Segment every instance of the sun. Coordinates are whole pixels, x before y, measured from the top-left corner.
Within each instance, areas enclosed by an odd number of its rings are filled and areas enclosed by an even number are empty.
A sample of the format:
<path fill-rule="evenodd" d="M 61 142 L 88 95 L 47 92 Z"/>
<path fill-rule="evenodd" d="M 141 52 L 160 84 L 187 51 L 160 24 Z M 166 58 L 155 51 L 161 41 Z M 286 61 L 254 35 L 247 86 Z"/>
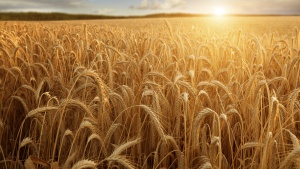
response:
<path fill-rule="evenodd" d="M 226 14 L 225 9 L 221 7 L 215 7 L 213 15 L 214 14 L 216 16 L 222 16 Z"/>

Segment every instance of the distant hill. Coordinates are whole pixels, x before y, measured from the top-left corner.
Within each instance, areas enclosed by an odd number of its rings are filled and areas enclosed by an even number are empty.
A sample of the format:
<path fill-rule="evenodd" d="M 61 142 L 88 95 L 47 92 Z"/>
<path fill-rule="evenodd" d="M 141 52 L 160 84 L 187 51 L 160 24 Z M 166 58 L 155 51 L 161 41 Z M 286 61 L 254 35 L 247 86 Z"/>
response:
<path fill-rule="evenodd" d="M 42 21 L 47 20 L 45 21 L 56 20 L 76 20 L 95 19 L 107 19 L 126 18 L 122 16 L 114 16 L 96 15 L 76 14 L 56 13 L 45 13 L 31 12 L 21 13 L 23 12 L 18 13 L 13 12 L 9 13 L 0 13 L 0 20 L 10 21 L 9 20 L 15 21 L 19 20 L 20 21 Z"/>
<path fill-rule="evenodd" d="M 164 13 L 152 14 L 140 16 L 119 16 L 99 15 L 78 14 L 54 13 L 48 13 L 28 12 L 24 13 L 20 12 L 7 12 L 9 13 L 0 12 L 0 20 L 5 21 L 41 21 L 62 20 L 85 20 L 106 19 L 116 19 L 137 18 L 160 18 L 181 17 L 194 17 L 205 16 L 209 16 L 211 15 L 199 14 L 177 13 Z M 280 16 L 278 15 L 231 15 L 234 16 Z"/>
<path fill-rule="evenodd" d="M 151 18 L 172 17 L 192 17 L 199 16 L 201 15 L 193 14 L 179 13 L 163 14 L 165 13 L 157 14 L 153 14 L 141 16 L 119 16 L 99 15 L 78 14 L 54 13 L 45 13 L 31 12 L 21 13 L 23 12 L 17 13 L 18 12 L 2 13 L 0 11 L 0 20 L 4 20 L 7 21 L 11 20 L 16 21 L 18 20 L 23 21 L 30 21 L 57 20 L 83 20 L 104 19 L 115 19 L 136 18 Z"/>

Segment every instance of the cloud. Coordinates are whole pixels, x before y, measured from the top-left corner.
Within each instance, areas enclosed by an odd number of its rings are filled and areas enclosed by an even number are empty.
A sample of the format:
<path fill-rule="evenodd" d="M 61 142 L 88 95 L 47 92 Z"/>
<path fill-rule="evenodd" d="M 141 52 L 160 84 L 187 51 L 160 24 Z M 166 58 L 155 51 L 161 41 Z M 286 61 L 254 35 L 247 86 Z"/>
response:
<path fill-rule="evenodd" d="M 83 9 L 88 9 L 89 7 L 93 7 L 92 5 L 87 3 L 90 0 L 17 0 L 12 3 L 12 1 L 10 0 L 1 0 L 0 3 L 0 11 L 5 11 L 3 12 L 10 11 L 22 12 L 31 11 L 39 11 L 44 12 L 55 11 L 70 12 L 78 10 L 79 11 Z"/>
<path fill-rule="evenodd" d="M 233 14 L 281 14 L 285 15 L 294 14 L 300 14 L 300 0 L 222 0 L 224 1 L 218 0 L 206 0 L 208 1 L 193 0 L 195 1 L 193 5 L 189 6 L 191 4 L 185 5 L 190 7 L 190 9 L 196 12 L 203 13 L 212 13 L 214 8 L 218 7 L 223 7 L 226 11 L 226 13 Z"/>
<path fill-rule="evenodd" d="M 239 1 L 235 0 L 235 3 L 232 3 L 239 11 L 240 12 L 254 13 L 271 14 L 299 14 L 300 8 L 300 1 L 296 0 L 276 0 L 270 1 L 272 0 L 253 1 L 250 2 L 250 1 L 243 3 L 242 3 Z"/>
<path fill-rule="evenodd" d="M 151 1 L 150 2 L 147 0 L 142 0 L 139 5 L 133 5 L 128 8 L 135 9 L 143 10 L 150 9 L 154 10 L 159 9 L 169 9 L 181 7 L 186 3 L 186 0 L 165 0 L 161 1 L 157 0 Z"/>
<path fill-rule="evenodd" d="M 95 14 L 102 14 L 103 15 L 111 13 L 115 11 L 114 9 L 106 8 L 98 10 L 97 11 L 96 9 Z"/>

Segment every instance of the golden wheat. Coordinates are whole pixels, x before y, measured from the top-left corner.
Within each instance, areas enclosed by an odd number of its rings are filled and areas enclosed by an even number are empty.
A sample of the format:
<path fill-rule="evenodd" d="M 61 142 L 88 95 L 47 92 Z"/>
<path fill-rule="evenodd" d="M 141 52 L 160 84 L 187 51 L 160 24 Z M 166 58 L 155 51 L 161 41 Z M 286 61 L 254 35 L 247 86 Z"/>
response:
<path fill-rule="evenodd" d="M 298 17 L 284 17 L 285 23 L 278 17 L 225 17 L 222 21 L 211 18 L 199 18 L 139 19 L 87 21 L 83 24 L 77 21 L 59 22 L 0 22 L 0 145 L 1 151 L 0 168 L 38 168 L 42 167 L 63 168 L 176 168 L 299 168 L 299 152 L 300 108 L 299 104 L 300 80 L 300 36 Z M 273 26 L 266 24 L 272 22 Z"/>

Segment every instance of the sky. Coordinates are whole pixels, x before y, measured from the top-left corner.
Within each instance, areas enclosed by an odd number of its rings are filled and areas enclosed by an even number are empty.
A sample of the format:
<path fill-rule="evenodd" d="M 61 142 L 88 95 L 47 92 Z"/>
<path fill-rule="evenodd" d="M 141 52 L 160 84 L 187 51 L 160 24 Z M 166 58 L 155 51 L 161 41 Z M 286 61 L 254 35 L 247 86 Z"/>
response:
<path fill-rule="evenodd" d="M 285 15 L 290 14 L 300 14 L 300 0 L 0 0 L 0 12 L 59 12 L 77 14 L 90 14 L 113 15 L 123 15 L 127 16 L 132 15 L 143 15 L 157 13 L 170 13 L 181 12 L 186 13 L 209 14 L 219 13 L 232 14 L 281 14 Z"/>

